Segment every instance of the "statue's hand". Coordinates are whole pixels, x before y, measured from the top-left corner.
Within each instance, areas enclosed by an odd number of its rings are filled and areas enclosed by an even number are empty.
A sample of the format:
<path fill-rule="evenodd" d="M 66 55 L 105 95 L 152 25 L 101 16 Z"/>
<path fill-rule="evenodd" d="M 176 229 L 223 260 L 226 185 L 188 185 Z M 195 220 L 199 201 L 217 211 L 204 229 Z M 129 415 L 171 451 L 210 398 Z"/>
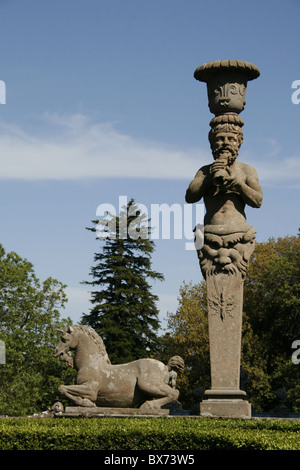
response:
<path fill-rule="evenodd" d="M 238 173 L 233 171 L 230 167 L 226 168 L 228 176 L 224 176 L 222 186 L 225 189 L 232 190 L 238 192 L 239 192 L 242 185 L 244 181 Z"/>
<path fill-rule="evenodd" d="M 224 160 L 216 160 L 215 162 L 211 164 L 210 169 L 210 171 L 209 169 L 211 175 L 214 176 L 215 173 L 221 170 L 225 170 L 226 168 L 226 162 L 225 164 Z"/>

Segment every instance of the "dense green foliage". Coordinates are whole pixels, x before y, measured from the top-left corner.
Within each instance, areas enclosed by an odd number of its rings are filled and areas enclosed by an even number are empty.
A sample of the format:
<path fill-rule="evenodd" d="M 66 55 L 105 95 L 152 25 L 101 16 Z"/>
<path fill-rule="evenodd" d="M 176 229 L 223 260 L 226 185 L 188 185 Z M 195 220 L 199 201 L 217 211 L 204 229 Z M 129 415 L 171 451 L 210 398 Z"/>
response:
<path fill-rule="evenodd" d="M 294 412 L 300 412 L 300 366 L 292 362 L 292 343 L 300 338 L 300 237 L 289 236 L 275 240 L 271 238 L 268 242 L 256 244 L 256 249 L 251 259 L 244 289 L 244 303 L 241 368 L 247 373 L 247 391 L 250 400 L 256 411 L 270 411 L 276 404 L 275 391 L 283 387 L 287 392 L 287 406 Z M 204 281 L 198 284 L 184 283 L 180 290 L 179 307 L 175 313 L 169 313 L 168 324 L 169 331 L 164 337 L 162 343 L 162 352 L 165 359 L 172 354 L 179 354 L 185 359 L 187 368 L 177 383 L 181 393 L 180 398 L 185 407 L 190 407 L 193 399 L 191 391 L 199 387 L 208 388 L 210 383 L 209 358 L 209 345 L 207 315 L 206 286 Z"/>
<path fill-rule="evenodd" d="M 91 418 L 79 419 L 62 418 L 58 419 L 0 419 L 0 449 L 5 450 L 121 450 L 163 450 L 167 451 L 180 450 L 300 450 L 300 423 L 291 421 L 241 420 L 198 418 Z"/>
<path fill-rule="evenodd" d="M 131 199 L 127 205 L 123 207 L 119 215 L 110 214 L 103 219 L 94 221 L 95 226 L 88 229 L 97 233 L 98 240 L 103 243 L 102 250 L 94 255 L 95 264 L 91 269 L 92 281 L 84 282 L 96 289 L 92 293 L 92 301 L 93 307 L 89 314 L 84 314 L 81 322 L 94 328 L 104 341 L 111 363 L 123 363 L 149 356 L 149 351 L 156 351 L 158 342 L 157 331 L 159 327 L 158 310 L 156 306 L 157 296 L 151 293 L 151 287 L 148 281 L 163 280 L 163 275 L 152 270 L 151 255 L 154 249 L 154 242 L 149 239 L 150 228 L 145 214 L 139 212 L 139 207 Z"/>
<path fill-rule="evenodd" d="M 34 272 L 32 264 L 15 253 L 6 253 L 4 249 L 0 244 L 0 339 L 5 345 L 6 364 L 0 364 L 0 415 L 7 415 L 12 416 L 29 414 L 47 409 L 52 403 L 55 398 L 55 393 L 58 386 L 65 381 L 71 380 L 72 371 L 63 369 L 58 360 L 53 358 L 53 345 L 58 341 L 58 334 L 55 329 L 67 324 L 67 320 L 60 321 L 59 309 L 63 308 L 66 299 L 63 285 L 54 279 L 49 278 L 42 283 L 38 280 Z"/>
<path fill-rule="evenodd" d="M 247 371 L 252 383 L 249 388 L 249 393 L 259 409 L 265 410 L 274 407 L 274 391 L 284 386 L 288 393 L 287 405 L 295 411 L 300 412 L 300 366 L 292 363 L 292 343 L 300 338 L 300 237 L 292 236 L 277 239 L 271 238 L 267 242 L 258 243 L 250 263 L 248 274 L 244 288 L 244 321 L 242 351 L 242 367 Z"/>

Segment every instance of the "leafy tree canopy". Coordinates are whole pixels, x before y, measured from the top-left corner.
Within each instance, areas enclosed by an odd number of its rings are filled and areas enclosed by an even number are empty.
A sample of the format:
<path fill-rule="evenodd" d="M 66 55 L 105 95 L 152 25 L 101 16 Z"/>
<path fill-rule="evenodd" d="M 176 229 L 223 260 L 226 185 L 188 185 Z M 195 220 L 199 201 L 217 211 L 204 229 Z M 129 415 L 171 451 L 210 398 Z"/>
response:
<path fill-rule="evenodd" d="M 5 344 L 5 364 L 0 364 L 0 415 L 24 415 L 46 410 L 52 403 L 55 398 L 55 391 L 62 380 L 70 380 L 70 371 L 64 372 L 58 360 L 53 358 L 53 346 L 58 342 L 58 334 L 55 328 L 63 328 L 71 321 L 67 320 L 61 321 L 59 312 L 64 306 L 67 299 L 64 290 L 64 285 L 55 279 L 49 278 L 41 283 L 34 273 L 33 265 L 13 252 L 6 253 L 2 245 L 0 245 L 0 340 Z"/>

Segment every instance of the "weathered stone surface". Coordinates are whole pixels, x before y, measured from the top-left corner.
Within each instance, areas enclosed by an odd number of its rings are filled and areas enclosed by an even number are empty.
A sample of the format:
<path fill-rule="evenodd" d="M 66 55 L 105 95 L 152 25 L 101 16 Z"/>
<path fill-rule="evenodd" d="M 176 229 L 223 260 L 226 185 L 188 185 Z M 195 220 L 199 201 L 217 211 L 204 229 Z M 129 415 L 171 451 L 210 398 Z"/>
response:
<path fill-rule="evenodd" d="M 251 418 L 251 406 L 249 402 L 245 400 L 241 400 L 232 398 L 227 398 L 225 399 L 209 399 L 205 400 L 200 403 L 200 415 L 205 416 L 219 417 L 228 418 Z"/>
<path fill-rule="evenodd" d="M 169 415 L 169 409 L 149 409 L 144 411 L 138 408 L 121 408 L 99 407 L 82 407 L 78 406 L 72 407 L 65 407 L 65 411 L 61 415 L 76 416 L 82 415 L 93 416 L 129 416 L 165 416 Z"/>
<path fill-rule="evenodd" d="M 167 365 L 155 359 L 145 358 L 128 363 L 114 365 L 110 363 L 102 338 L 91 327 L 75 325 L 67 328 L 62 332 L 61 340 L 55 349 L 54 356 L 65 362 L 67 366 L 74 367 L 78 371 L 75 385 L 60 385 L 58 393 L 80 407 L 134 408 L 140 406 L 139 410 L 145 414 L 154 413 L 166 404 L 177 400 L 179 392 L 176 388 L 176 382 L 177 374 L 183 371 L 184 365 L 183 359 L 178 356 L 171 357 Z M 69 350 L 75 350 L 74 359 L 68 355 Z"/>
<path fill-rule="evenodd" d="M 247 62 L 234 60 L 221 60 L 207 63 L 197 68 L 194 75 L 197 80 L 206 82 L 210 111 L 216 115 L 210 122 L 209 140 L 213 156 L 214 162 L 199 169 L 186 192 L 186 202 L 195 203 L 203 198 L 206 209 L 203 234 L 195 233 L 199 240 L 203 240 L 203 244 L 195 243 L 202 274 L 207 283 L 207 291 L 211 376 L 211 389 L 205 392 L 205 399 L 201 402 L 200 411 L 215 416 L 248 416 L 252 409 L 245 398 L 246 392 L 239 390 L 243 295 L 243 283 L 245 279 L 249 261 L 255 246 L 255 229 L 246 223 L 245 206 L 259 208 L 262 202 L 262 191 L 255 169 L 249 165 L 236 161 L 243 139 L 242 128 L 244 124 L 238 113 L 244 110 L 247 81 L 257 78 L 260 73 L 256 66 Z"/>
<path fill-rule="evenodd" d="M 246 102 L 246 92 L 247 82 L 256 78 L 260 75 L 259 69 L 255 65 L 245 61 L 237 60 L 221 60 L 206 63 L 200 66 L 195 70 L 194 75 L 195 79 L 206 82 L 209 101 L 209 107 L 211 112 L 216 115 L 226 113 L 239 113 L 244 109 Z"/>
<path fill-rule="evenodd" d="M 241 344 L 243 292 L 243 282 L 240 274 L 234 275 L 223 273 L 207 277 L 208 306 L 209 335 L 210 347 L 211 379 L 211 386 L 212 390 L 239 390 L 240 378 L 240 366 Z"/>

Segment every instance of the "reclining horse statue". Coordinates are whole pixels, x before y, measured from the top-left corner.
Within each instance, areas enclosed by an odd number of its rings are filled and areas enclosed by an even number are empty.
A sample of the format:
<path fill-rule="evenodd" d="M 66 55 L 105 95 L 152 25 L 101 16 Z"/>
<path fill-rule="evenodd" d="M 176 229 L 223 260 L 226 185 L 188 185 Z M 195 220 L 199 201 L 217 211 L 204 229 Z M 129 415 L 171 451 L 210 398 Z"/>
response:
<path fill-rule="evenodd" d="M 93 328 L 83 325 L 73 325 L 61 331 L 61 338 L 54 351 L 54 357 L 58 357 L 69 366 L 78 370 L 74 385 L 60 385 L 57 391 L 60 395 L 72 401 L 75 405 L 89 407 L 99 406 L 103 407 L 134 408 L 138 407 L 142 411 L 156 410 L 167 404 L 177 400 L 180 392 L 175 388 L 177 375 L 184 370 L 184 360 L 178 356 L 173 356 L 166 365 L 157 360 L 149 358 L 143 358 L 128 363 L 113 365 L 110 361 L 103 341 Z M 76 350 L 73 358 L 67 354 L 70 350 Z"/>

